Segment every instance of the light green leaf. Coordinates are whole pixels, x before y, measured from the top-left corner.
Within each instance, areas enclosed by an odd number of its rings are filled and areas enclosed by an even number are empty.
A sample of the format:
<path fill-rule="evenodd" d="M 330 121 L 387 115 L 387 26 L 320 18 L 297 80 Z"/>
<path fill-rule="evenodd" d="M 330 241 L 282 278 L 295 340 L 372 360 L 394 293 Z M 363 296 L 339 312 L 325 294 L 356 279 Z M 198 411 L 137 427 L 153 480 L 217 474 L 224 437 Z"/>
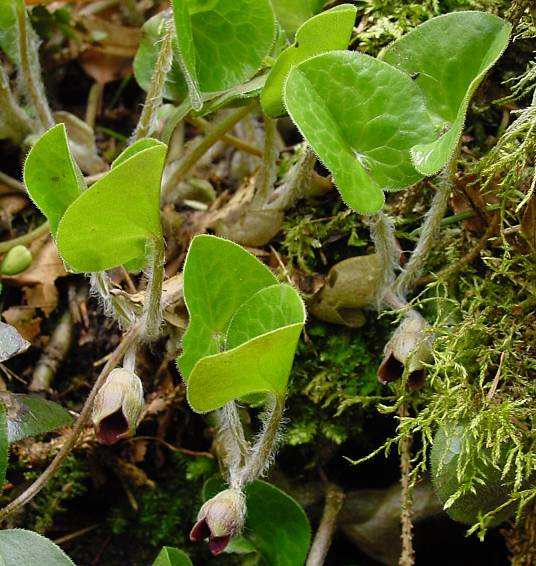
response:
<path fill-rule="evenodd" d="M 6 477 L 6 473 L 8 464 L 9 452 L 8 429 L 6 409 L 2 403 L 0 403 L 0 493 L 2 492 Z"/>
<path fill-rule="evenodd" d="M 384 203 L 383 190 L 398 189 L 409 186 L 424 176 L 415 170 L 410 158 L 410 148 L 418 143 L 431 141 L 434 137 L 434 128 L 419 87 L 406 74 L 383 62 L 368 56 L 351 52 L 335 51 L 313 57 L 292 68 L 285 84 L 284 93 L 285 104 L 290 115 L 307 141 L 332 174 L 344 201 L 359 213 L 370 214 L 377 212 Z"/>
<path fill-rule="evenodd" d="M 193 566 L 191 561 L 187 554 L 181 550 L 176 548 L 164 546 L 157 557 L 154 562 L 152 566 Z"/>
<path fill-rule="evenodd" d="M 278 20 L 280 24 L 290 37 L 292 36 L 301 25 L 307 20 L 322 10 L 325 0 L 272 0 L 272 4 Z"/>
<path fill-rule="evenodd" d="M 158 140 L 151 138 L 142 138 L 126 148 L 113 162 L 111 166 L 112 169 L 123 163 L 138 153 L 146 149 L 157 147 L 163 145 Z"/>
<path fill-rule="evenodd" d="M 276 284 L 277 280 L 267 267 L 238 245 L 230 241 L 212 236 L 200 235 L 193 239 L 184 265 L 184 295 L 190 318 L 189 324 L 183 339 L 183 353 L 178 361 L 180 370 L 185 380 L 189 379 L 190 373 L 196 362 L 204 356 L 217 353 L 223 348 L 228 326 L 233 316 L 240 305 L 262 288 Z"/>
<path fill-rule="evenodd" d="M 32 565 L 51 566 L 75 566 L 68 556 L 56 545 L 48 539 L 31 531 L 20 529 L 9 529 L 0 531 L 0 558 L 5 566 L 28 566 Z"/>
<path fill-rule="evenodd" d="M 14 394 L 2 392 L 0 398 L 7 410 L 7 422 L 9 443 L 13 443 L 21 440 L 25 438 L 52 431 L 71 424 L 73 419 L 69 412 L 60 405 L 51 401 L 46 400 L 40 397 L 32 396 L 24 394 Z"/>
<path fill-rule="evenodd" d="M 58 247 L 63 258 L 75 272 L 94 272 L 112 268 L 127 263 L 144 255 L 148 241 L 162 236 L 160 217 L 160 183 L 166 155 L 166 145 L 156 141 L 152 146 L 137 152 L 126 160 L 122 161 L 107 174 L 86 191 L 67 209 L 59 225 L 57 239 Z"/>
<path fill-rule="evenodd" d="M 140 44 L 133 62 L 133 69 L 136 80 L 142 89 L 147 91 L 149 87 L 158 57 L 160 46 L 164 36 L 164 23 L 166 20 L 167 12 L 162 12 L 150 18 L 142 27 L 142 38 Z M 183 77 L 180 65 L 178 59 L 178 47 L 177 38 L 173 39 L 173 56 L 171 68 L 167 75 L 164 87 L 163 98 L 175 101 L 180 101 L 184 99 L 187 93 L 187 87 Z"/>
<path fill-rule="evenodd" d="M 253 339 L 233 349 L 217 354 L 203 357 L 197 362 L 190 375 L 187 385 L 187 397 L 192 409 L 203 414 L 221 407 L 230 401 L 253 393 L 268 392 L 284 397 L 296 347 L 304 324 L 304 321 L 278 329 Z"/>
<path fill-rule="evenodd" d="M 266 0 L 214 0 L 202 2 L 198 0 L 173 0 L 174 17 L 178 40 L 179 58 L 194 110 L 200 110 L 202 103 L 201 93 L 220 92 L 242 83 L 253 76 L 260 68 L 264 57 L 269 54 L 275 35 L 275 21 L 270 2 Z"/>
<path fill-rule="evenodd" d="M 284 82 L 291 67 L 314 55 L 329 51 L 346 49 L 350 40 L 356 14 L 356 7 L 349 4 L 343 4 L 309 19 L 298 29 L 294 43 L 280 54 L 269 75 L 261 95 L 261 102 L 263 110 L 268 116 L 275 118 L 285 113 L 285 109 L 282 98 Z"/>
<path fill-rule="evenodd" d="M 389 46 L 383 54 L 383 60 L 411 75 L 425 97 L 427 106 L 433 117 L 436 128 L 436 140 L 429 143 L 418 143 L 411 151 L 416 168 L 424 175 L 433 175 L 443 167 L 455 150 L 462 131 L 470 99 L 487 72 L 502 54 L 508 43 L 512 26 L 503 19 L 488 13 L 474 12 L 455 12 L 434 18 L 422 24 Z"/>
<path fill-rule="evenodd" d="M 4 29 L 9 27 L 14 24 L 16 20 L 15 9 L 15 0 L 0 0 L 0 29 Z"/>
<path fill-rule="evenodd" d="M 263 559 L 263 566 L 300 566 L 305 563 L 311 540 L 311 530 L 308 518 L 303 509 L 295 500 L 277 487 L 262 480 L 256 480 L 245 488 L 245 492 L 247 499 L 247 512 L 245 528 L 241 539 L 246 539 L 251 545 L 243 550 L 257 551 Z M 203 487 L 203 496 L 206 501 L 226 487 L 220 479 L 215 477 L 208 480 Z M 246 545 L 241 544 L 240 549 Z M 232 549 L 232 543 L 228 548 Z"/>
<path fill-rule="evenodd" d="M 70 152 L 64 123 L 58 124 L 43 134 L 34 145 L 29 153 L 24 166 L 24 181 L 31 198 L 49 220 L 52 234 L 56 235 L 59 223 L 66 210 L 80 195 L 87 188 L 81 173 Z"/>

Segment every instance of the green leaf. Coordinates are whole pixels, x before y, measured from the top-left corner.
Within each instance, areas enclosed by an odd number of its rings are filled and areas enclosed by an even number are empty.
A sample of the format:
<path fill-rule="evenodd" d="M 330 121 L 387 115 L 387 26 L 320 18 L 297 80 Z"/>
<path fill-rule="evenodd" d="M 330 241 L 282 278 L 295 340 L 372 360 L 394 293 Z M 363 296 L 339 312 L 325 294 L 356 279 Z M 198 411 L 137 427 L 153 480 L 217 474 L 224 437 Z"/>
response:
<path fill-rule="evenodd" d="M 503 19 L 488 13 L 475 12 L 457 12 L 437 17 L 422 24 L 389 46 L 383 54 L 383 60 L 409 74 L 421 90 L 426 100 L 426 104 L 433 117 L 437 133 L 435 142 L 416 144 L 412 151 L 415 167 L 424 175 L 433 175 L 443 167 L 455 150 L 462 132 L 466 114 L 471 97 L 487 72 L 502 54 L 508 43 L 512 26 Z"/>
<path fill-rule="evenodd" d="M 278 329 L 253 339 L 233 349 L 217 354 L 204 357 L 197 362 L 190 375 L 187 385 L 187 397 L 192 409 L 203 414 L 221 407 L 230 401 L 254 393 L 269 392 L 279 396 L 284 396 L 295 352 L 304 321 Z"/>
<path fill-rule="evenodd" d="M 123 163 L 138 153 L 146 149 L 157 147 L 159 147 L 163 144 L 157 140 L 152 138 L 142 138 L 126 148 L 113 162 L 111 166 L 112 169 Z"/>
<path fill-rule="evenodd" d="M 157 60 L 161 43 L 163 39 L 165 30 L 163 25 L 166 19 L 166 14 L 162 12 L 150 18 L 142 27 L 142 38 L 134 59 L 133 64 L 134 75 L 141 88 L 147 91 L 149 87 Z M 164 87 L 163 96 L 166 99 L 177 101 L 183 100 L 187 94 L 188 90 L 184 80 L 178 58 L 178 44 L 176 38 L 173 39 L 173 57 L 170 71 L 168 72 Z"/>
<path fill-rule="evenodd" d="M 2 492 L 6 477 L 6 473 L 8 464 L 9 452 L 8 427 L 6 409 L 2 403 L 0 403 L 0 493 Z"/>
<path fill-rule="evenodd" d="M 52 234 L 57 235 L 59 222 L 67 209 L 80 195 L 87 188 L 81 173 L 70 152 L 66 131 L 64 124 L 58 124 L 43 134 L 34 145 L 29 153 L 24 166 L 24 182 L 32 199 L 49 220 Z"/>
<path fill-rule="evenodd" d="M 56 545 L 48 539 L 31 531 L 20 529 L 8 529 L 0 531 L 0 559 L 2 566 L 22 566 L 27 565 L 56 566 L 74 566 L 74 564 L 66 554 Z"/>
<path fill-rule="evenodd" d="M 290 37 L 292 36 L 303 23 L 322 10 L 325 0 L 272 0 L 272 4 L 278 20 L 280 24 Z"/>
<path fill-rule="evenodd" d="M 270 2 L 266 0 L 213 0 L 209 1 L 191 0 L 173 0 L 173 9 L 178 42 L 179 58 L 194 110 L 200 110 L 202 105 L 201 93 L 219 92 L 237 85 L 252 77 L 260 68 L 264 57 L 269 54 L 275 35 L 275 22 Z"/>
<path fill-rule="evenodd" d="M 415 170 L 410 157 L 410 149 L 418 143 L 431 141 L 434 137 L 433 124 L 425 106 L 424 98 L 416 84 L 404 73 L 383 62 L 368 56 L 351 52 L 335 51 L 313 57 L 292 68 L 285 84 L 284 97 L 288 112 L 309 144 L 334 176 L 335 183 L 346 203 L 360 213 L 369 214 L 377 212 L 384 203 L 383 190 L 399 189 L 413 184 L 424 176 Z"/>
<path fill-rule="evenodd" d="M 291 67 L 314 55 L 329 51 L 346 49 L 350 40 L 356 14 L 356 7 L 349 4 L 344 4 L 313 17 L 305 22 L 297 31 L 295 42 L 280 54 L 269 75 L 261 95 L 261 102 L 263 110 L 268 116 L 275 118 L 285 113 L 285 109 L 282 98 L 284 82 Z"/>
<path fill-rule="evenodd" d="M 73 418 L 69 412 L 60 405 L 51 401 L 46 400 L 40 397 L 23 394 L 14 394 L 2 392 L 0 398 L 7 410 L 7 422 L 9 443 L 13 443 L 29 437 L 48 432 L 72 424 Z"/>
<path fill-rule="evenodd" d="M 273 485 L 261 480 L 256 480 L 245 488 L 245 492 L 247 499 L 247 514 L 245 527 L 242 538 L 247 539 L 251 544 L 250 550 L 256 550 L 263 557 L 265 566 L 297 566 L 305 563 L 311 540 L 311 530 L 308 518 L 303 509 L 294 499 L 278 488 Z M 206 500 L 212 497 L 225 488 L 219 478 L 212 478 L 205 483 L 203 490 L 203 495 Z"/>
<path fill-rule="evenodd" d="M 277 280 L 267 267 L 238 245 L 230 241 L 212 236 L 200 235 L 193 239 L 184 265 L 184 295 L 191 321 L 183 338 L 183 353 L 178 360 L 180 371 L 187 382 L 192 369 L 198 360 L 207 355 L 217 353 L 223 348 L 228 326 L 233 316 L 240 305 L 262 288 L 276 284 Z"/>
<path fill-rule="evenodd" d="M 4 29 L 9 27 L 13 25 L 16 21 L 15 8 L 15 0 L 0 0 L 0 29 Z"/>
<path fill-rule="evenodd" d="M 112 268 L 144 256 L 148 241 L 162 236 L 160 217 L 160 183 L 166 155 L 166 145 L 154 140 L 150 143 L 144 140 L 141 145 L 148 144 L 152 146 L 146 148 L 136 147 L 137 151 L 125 160 L 120 157 L 118 165 L 81 195 L 66 211 L 59 225 L 57 237 L 58 247 L 63 258 L 75 272 L 94 272 Z M 129 148 L 127 152 L 134 151 Z"/>
<path fill-rule="evenodd" d="M 155 560 L 152 566 L 193 566 L 191 561 L 187 554 L 181 550 L 171 547 L 163 547 L 159 554 Z"/>

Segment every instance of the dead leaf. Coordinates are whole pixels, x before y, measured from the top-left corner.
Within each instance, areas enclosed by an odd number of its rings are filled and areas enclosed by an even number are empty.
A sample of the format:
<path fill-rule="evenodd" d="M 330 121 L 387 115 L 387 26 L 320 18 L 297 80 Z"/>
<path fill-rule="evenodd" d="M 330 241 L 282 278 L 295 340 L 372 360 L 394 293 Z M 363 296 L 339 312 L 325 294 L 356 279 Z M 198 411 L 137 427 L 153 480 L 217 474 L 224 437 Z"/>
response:
<path fill-rule="evenodd" d="M 16 328 L 23 338 L 31 342 L 32 342 L 34 338 L 40 334 L 40 326 L 42 319 L 36 316 L 36 312 L 35 309 L 21 306 L 13 306 L 2 312 L 3 318 L 10 324 Z"/>
<path fill-rule="evenodd" d="M 536 198 L 533 196 L 529 201 L 523 216 L 521 224 L 521 229 L 531 247 L 536 250 Z"/>
<path fill-rule="evenodd" d="M 19 354 L 25 352 L 29 347 L 31 343 L 22 337 L 15 327 L 0 321 L 0 362 L 3 362 Z"/>

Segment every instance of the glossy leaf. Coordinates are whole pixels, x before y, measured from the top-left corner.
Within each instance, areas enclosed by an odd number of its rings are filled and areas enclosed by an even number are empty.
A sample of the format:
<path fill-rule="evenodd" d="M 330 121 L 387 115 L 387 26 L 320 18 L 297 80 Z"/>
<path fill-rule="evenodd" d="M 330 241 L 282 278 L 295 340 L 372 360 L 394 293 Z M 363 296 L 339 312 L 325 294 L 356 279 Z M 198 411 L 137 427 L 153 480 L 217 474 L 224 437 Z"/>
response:
<path fill-rule="evenodd" d="M 145 255 L 146 245 L 149 240 L 161 237 L 162 233 L 160 218 L 160 183 L 166 155 L 166 145 L 155 141 L 151 146 L 136 152 L 130 157 L 113 167 L 109 173 L 98 181 L 80 196 L 66 211 L 59 225 L 57 240 L 60 253 L 72 270 L 79 272 L 94 272 L 112 268 L 139 258 Z M 144 139 L 143 144 L 150 143 Z"/>
<path fill-rule="evenodd" d="M 297 566 L 305 563 L 311 540 L 311 529 L 307 516 L 301 506 L 291 497 L 277 487 L 262 480 L 256 480 L 245 488 L 245 492 L 247 499 L 247 515 L 243 536 L 238 539 L 238 548 L 242 551 L 257 551 L 262 558 L 264 566 Z M 219 478 L 212 478 L 205 483 L 203 490 L 204 500 L 212 497 L 224 488 L 223 484 Z M 233 549 L 233 540 L 228 548 Z M 244 538 L 246 543 L 241 542 Z"/>
<path fill-rule="evenodd" d="M 272 0 L 272 4 L 277 17 L 278 21 L 282 27 L 291 37 L 303 23 L 322 10 L 325 0 Z"/>
<path fill-rule="evenodd" d="M 422 94 L 410 77 L 382 61 L 357 53 L 336 51 L 315 56 L 292 68 L 285 84 L 284 95 L 286 107 L 291 117 L 315 152 L 331 172 L 344 201 L 352 208 L 361 213 L 370 214 L 378 211 L 384 203 L 383 190 L 398 189 L 411 185 L 424 176 L 415 170 L 410 158 L 410 149 L 418 143 L 434 139 L 434 128 Z"/>
<path fill-rule="evenodd" d="M 194 238 L 189 249 L 184 268 L 184 288 L 185 300 L 191 320 L 183 339 L 183 353 L 179 360 L 179 367 L 184 379 L 188 380 L 192 369 L 196 362 L 204 356 L 217 353 L 223 348 L 228 326 L 233 316 L 240 305 L 262 288 L 276 284 L 277 280 L 267 267 L 238 245 L 230 241 L 212 236 L 201 235 Z"/>
<path fill-rule="evenodd" d="M 142 38 L 140 44 L 133 62 L 133 69 L 136 80 L 142 89 L 148 90 L 157 60 L 161 43 L 164 36 L 164 23 L 167 16 L 164 11 L 150 18 L 142 27 Z M 182 73 L 178 59 L 178 44 L 176 38 L 174 38 L 173 45 L 173 57 L 171 67 L 166 79 L 163 93 L 163 97 L 170 100 L 179 101 L 183 100 L 188 91 Z"/>
<path fill-rule="evenodd" d="M 24 182 L 31 198 L 49 220 L 52 234 L 56 235 L 59 223 L 66 210 L 80 195 L 87 188 L 81 173 L 70 152 L 66 131 L 64 124 L 58 124 L 43 134 L 34 145 L 29 153 L 24 166 Z"/>
<path fill-rule="evenodd" d="M 291 67 L 314 55 L 329 51 L 346 49 L 350 40 L 356 13 L 356 7 L 349 4 L 343 4 L 309 19 L 298 29 L 294 43 L 280 54 L 269 75 L 261 95 L 261 102 L 263 110 L 267 115 L 274 118 L 285 113 L 285 108 L 283 104 L 283 85 Z"/>
<path fill-rule="evenodd" d="M 270 2 L 266 0 L 213 0 L 209 2 L 202 2 L 198 0 L 173 0 L 173 9 L 178 41 L 179 60 L 188 88 L 193 108 L 198 111 L 202 105 L 201 93 L 219 92 L 228 89 L 245 81 L 253 76 L 259 69 L 265 56 L 269 54 L 275 35 L 275 22 Z"/>
<path fill-rule="evenodd" d="M 56 566 L 74 566 L 74 564 L 66 554 L 56 545 L 48 539 L 34 532 L 22 529 L 8 529 L 0 531 L 0 564 L 3 566 L 20 566 L 29 565 Z"/>
<path fill-rule="evenodd" d="M 163 547 L 159 554 L 155 560 L 152 566 L 193 566 L 191 561 L 187 554 L 181 550 L 176 548 L 170 547 Z"/>
<path fill-rule="evenodd" d="M 2 392 L 0 398 L 7 410 L 7 422 L 9 443 L 13 443 L 21 440 L 25 438 L 52 431 L 71 424 L 73 419 L 69 412 L 60 405 L 37 396 L 32 396 L 24 394 L 14 394 Z"/>
<path fill-rule="evenodd" d="M 496 16 L 482 12 L 455 12 L 434 18 L 416 28 L 389 46 L 383 54 L 383 60 L 409 74 L 424 95 L 427 107 L 433 116 L 436 129 L 436 140 L 428 143 L 423 140 L 411 150 L 416 168 L 424 175 L 430 175 L 438 172 L 443 167 L 455 150 L 461 135 L 470 99 L 486 73 L 502 54 L 508 43 L 512 25 Z"/>
<path fill-rule="evenodd" d="M 2 492 L 6 477 L 6 473 L 8 464 L 9 452 L 8 430 L 6 409 L 2 403 L 0 403 L 0 493 Z"/>

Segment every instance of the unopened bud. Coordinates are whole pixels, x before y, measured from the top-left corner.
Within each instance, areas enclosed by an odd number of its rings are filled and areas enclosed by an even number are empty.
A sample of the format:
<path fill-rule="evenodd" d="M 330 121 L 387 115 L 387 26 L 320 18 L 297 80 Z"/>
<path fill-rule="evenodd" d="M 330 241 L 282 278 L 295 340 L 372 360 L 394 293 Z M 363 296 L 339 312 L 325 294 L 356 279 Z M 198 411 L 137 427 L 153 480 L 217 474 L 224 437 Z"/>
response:
<path fill-rule="evenodd" d="M 431 338 L 429 332 L 429 325 L 421 315 L 414 311 L 410 311 L 402 321 L 384 349 L 384 357 L 377 374 L 380 382 L 385 384 L 403 377 L 405 370 L 408 376 L 408 386 L 419 389 L 424 383 L 426 372 L 425 364 L 431 361 Z"/>
<path fill-rule="evenodd" d="M 22 245 L 17 245 L 9 250 L 3 260 L 0 268 L 0 272 L 4 275 L 15 275 L 27 269 L 32 264 L 32 255 L 29 249 Z"/>
<path fill-rule="evenodd" d="M 121 439 L 133 435 L 139 420 L 144 404 L 142 383 L 138 376 L 131 371 L 124 368 L 115 368 L 110 374 L 96 396 L 93 408 L 93 419 L 97 438 L 102 444 L 113 445 Z"/>
<path fill-rule="evenodd" d="M 218 555 L 223 552 L 232 537 L 240 533 L 244 524 L 246 512 L 246 502 L 244 494 L 236 489 L 226 489 L 205 503 L 201 508 L 198 514 L 197 521 L 190 533 L 190 539 L 195 542 L 208 538 L 209 549 L 214 556 Z"/>

